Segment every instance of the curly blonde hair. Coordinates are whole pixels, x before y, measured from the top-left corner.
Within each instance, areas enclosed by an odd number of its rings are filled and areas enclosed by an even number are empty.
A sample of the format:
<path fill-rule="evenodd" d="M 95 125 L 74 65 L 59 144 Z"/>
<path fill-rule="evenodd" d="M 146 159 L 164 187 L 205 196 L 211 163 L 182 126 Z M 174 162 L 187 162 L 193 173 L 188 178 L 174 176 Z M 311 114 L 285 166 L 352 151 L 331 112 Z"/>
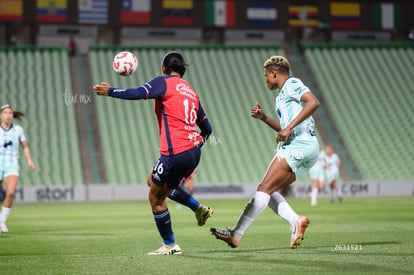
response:
<path fill-rule="evenodd" d="M 264 66 L 264 68 L 269 69 L 275 69 L 278 71 L 283 72 L 289 75 L 290 65 L 288 61 L 285 57 L 281 56 L 273 56 L 271 57 L 265 61 Z"/>

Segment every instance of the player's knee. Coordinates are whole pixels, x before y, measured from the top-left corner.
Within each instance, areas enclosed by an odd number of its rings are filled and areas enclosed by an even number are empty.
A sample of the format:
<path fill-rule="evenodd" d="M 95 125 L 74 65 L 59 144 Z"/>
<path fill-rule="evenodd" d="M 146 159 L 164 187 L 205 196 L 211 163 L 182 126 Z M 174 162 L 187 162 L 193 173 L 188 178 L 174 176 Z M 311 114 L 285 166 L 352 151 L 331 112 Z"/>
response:
<path fill-rule="evenodd" d="M 9 200 L 13 200 L 14 198 L 15 192 L 13 191 L 8 192 L 6 194 L 6 198 Z"/>
<path fill-rule="evenodd" d="M 162 203 L 160 199 L 154 196 L 151 196 L 149 197 L 150 205 L 153 207 L 161 205 Z"/>
<path fill-rule="evenodd" d="M 158 196 L 150 196 L 149 199 L 152 211 L 155 212 L 159 212 L 164 210 L 167 209 L 166 202 L 166 198 Z"/>

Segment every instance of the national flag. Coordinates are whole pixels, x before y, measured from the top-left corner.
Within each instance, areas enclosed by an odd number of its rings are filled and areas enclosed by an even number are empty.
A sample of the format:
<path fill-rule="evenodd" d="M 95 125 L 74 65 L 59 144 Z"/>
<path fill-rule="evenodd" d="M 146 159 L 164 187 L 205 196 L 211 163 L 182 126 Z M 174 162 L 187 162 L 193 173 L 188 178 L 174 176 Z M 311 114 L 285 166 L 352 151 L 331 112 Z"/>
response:
<path fill-rule="evenodd" d="M 338 29 L 356 29 L 360 28 L 360 4 L 355 2 L 334 2 L 330 4 L 331 28 Z"/>
<path fill-rule="evenodd" d="M 307 27 L 311 27 L 314 28 L 318 26 L 318 7 L 316 6 L 293 5 L 292 5 L 288 7 L 289 16 L 289 20 L 288 22 L 290 27 L 299 28 Z"/>
<path fill-rule="evenodd" d="M 121 5 L 120 20 L 122 24 L 146 25 L 150 24 L 151 14 L 151 0 L 122 0 Z"/>
<path fill-rule="evenodd" d="M 0 20 L 11 21 L 19 21 L 22 19 L 23 11 L 23 0 L 0 0 Z"/>
<path fill-rule="evenodd" d="M 37 21 L 40 22 L 67 22 L 67 0 L 37 0 Z"/>
<path fill-rule="evenodd" d="M 187 26 L 193 24 L 192 12 L 193 6 L 193 0 L 162 0 L 163 14 L 163 25 L 170 25 Z"/>
<path fill-rule="evenodd" d="M 276 3 L 267 1 L 249 1 L 247 9 L 246 14 L 248 25 L 256 27 L 272 27 L 276 26 L 276 21 L 278 16 L 276 7 Z"/>
<path fill-rule="evenodd" d="M 402 25 L 401 18 L 401 5 L 399 4 L 387 3 L 384 3 L 380 4 L 375 4 L 374 7 L 374 26 L 375 28 L 384 29 L 401 29 Z"/>
<path fill-rule="evenodd" d="M 230 27 L 235 26 L 235 0 L 206 0 L 206 25 L 209 26 Z"/>
<path fill-rule="evenodd" d="M 81 23 L 104 24 L 108 23 L 108 0 L 79 0 L 78 3 L 79 4 L 78 9 L 78 22 Z"/>

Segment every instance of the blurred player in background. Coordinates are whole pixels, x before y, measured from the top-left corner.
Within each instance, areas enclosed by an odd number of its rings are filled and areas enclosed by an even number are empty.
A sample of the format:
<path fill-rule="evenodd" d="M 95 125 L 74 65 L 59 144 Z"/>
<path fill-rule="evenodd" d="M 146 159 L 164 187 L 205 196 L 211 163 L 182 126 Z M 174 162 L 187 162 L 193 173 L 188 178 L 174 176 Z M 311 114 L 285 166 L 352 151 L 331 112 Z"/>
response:
<path fill-rule="evenodd" d="M 196 170 L 195 170 L 187 177 L 182 179 L 181 184 L 180 182 L 180 187 L 183 189 L 187 191 L 192 195 L 194 190 L 194 181 Z"/>
<path fill-rule="evenodd" d="M 155 222 L 164 244 L 158 249 L 147 254 L 149 255 L 161 255 L 182 254 L 181 249 L 176 243 L 172 228 L 172 223 L 166 202 L 167 197 L 191 208 L 195 213 L 198 225 L 203 226 L 207 219 L 213 215 L 213 209 L 202 205 L 187 192 L 180 188 L 181 179 L 188 177 L 198 165 L 201 155 L 201 147 L 211 133 L 212 129 L 197 94 L 190 84 L 182 78 L 186 70 L 186 66 L 183 56 L 177 52 L 169 52 L 164 57 L 161 64 L 162 76 L 158 76 L 137 88 L 120 89 L 111 87 L 108 83 L 104 82 L 93 86 L 98 95 L 114 97 L 129 100 L 138 100 L 155 99 L 155 111 L 159 128 L 160 140 L 160 157 L 155 163 L 146 183 L 150 186 L 149 198 Z M 197 131 L 197 126 L 201 131 Z"/>
<path fill-rule="evenodd" d="M 324 189 L 325 175 L 325 152 L 324 150 L 320 150 L 318 157 L 318 159 L 314 166 L 309 170 L 310 177 L 313 181 L 313 185 L 311 193 L 311 205 L 313 206 L 317 205 L 317 197 L 319 192 Z"/>
<path fill-rule="evenodd" d="M 182 189 L 183 191 L 187 192 L 191 195 L 193 194 L 194 186 L 194 178 L 196 170 L 194 170 L 187 178 L 183 177 L 179 185 L 180 189 L 176 189 L 172 190 L 168 197 L 174 200 L 175 194 L 177 191 Z M 182 207 L 182 206 L 179 202 L 176 206 L 177 209 L 181 209 Z"/>
<path fill-rule="evenodd" d="M 307 86 L 303 84 L 301 80 L 289 75 L 290 67 L 288 60 L 281 56 L 273 56 L 264 62 L 264 76 L 269 90 L 280 90 L 276 100 L 276 112 L 278 120 L 268 117 L 263 111 L 258 102 L 251 110 L 252 117 L 261 120 L 277 132 L 276 141 L 278 145 L 276 154 L 269 165 L 267 170 L 253 197 L 247 204 L 233 229 L 224 229 L 210 228 L 211 232 L 216 238 L 224 241 L 233 248 L 237 247 L 241 238 L 254 219 L 268 206 L 278 215 L 290 223 L 292 231 L 290 245 L 292 249 L 297 247 L 303 239 L 305 230 L 309 223 L 309 219 L 304 216 L 298 216 L 278 191 L 292 183 L 297 178 L 313 166 L 318 159 L 319 146 L 314 128 L 314 121 L 311 115 L 319 107 L 319 102 Z"/>
<path fill-rule="evenodd" d="M 13 124 L 13 118 L 19 119 L 25 115 L 19 111 L 14 111 L 10 105 L 7 104 L 0 107 L 0 118 L 1 122 L 0 137 L 0 186 L 4 181 L 6 194 L 3 203 L 2 210 L 0 216 L 0 233 L 7 233 L 8 229 L 6 225 L 7 220 L 10 214 L 13 203 L 15 191 L 17 186 L 19 175 L 19 145 L 21 145 L 29 166 L 33 171 L 36 167 L 31 158 L 30 150 L 25 137 L 23 129 L 20 125 Z"/>
<path fill-rule="evenodd" d="M 332 146 L 327 146 L 325 150 L 326 154 L 325 159 L 326 175 L 327 183 L 329 184 L 331 191 L 331 202 L 333 203 L 338 199 L 341 204 L 342 200 L 342 194 L 340 189 L 337 185 L 339 178 L 340 159 L 336 153 L 334 153 Z"/>
<path fill-rule="evenodd" d="M 6 192 L 3 188 L 2 184 L 0 182 L 0 202 L 3 202 L 6 196 Z M 1 230 L 0 232 L 1 234 Z"/>

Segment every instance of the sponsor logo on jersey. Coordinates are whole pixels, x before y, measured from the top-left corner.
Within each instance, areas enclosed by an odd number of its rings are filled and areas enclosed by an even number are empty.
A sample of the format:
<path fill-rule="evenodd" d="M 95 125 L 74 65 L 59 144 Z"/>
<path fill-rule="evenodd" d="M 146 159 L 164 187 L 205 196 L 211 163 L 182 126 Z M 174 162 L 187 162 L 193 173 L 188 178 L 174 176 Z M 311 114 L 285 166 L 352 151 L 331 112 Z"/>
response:
<path fill-rule="evenodd" d="M 158 174 L 158 172 L 157 174 L 156 172 L 151 175 L 158 181 L 160 181 L 161 180 Z"/>
<path fill-rule="evenodd" d="M 184 95 L 193 99 L 193 100 L 197 100 L 197 95 L 187 84 L 183 83 L 178 83 L 176 86 L 176 90 L 182 95 Z"/>
<path fill-rule="evenodd" d="M 12 146 L 13 144 L 13 143 L 10 139 L 10 141 L 4 143 L 3 146 L 5 148 L 9 147 L 7 146 Z"/>

